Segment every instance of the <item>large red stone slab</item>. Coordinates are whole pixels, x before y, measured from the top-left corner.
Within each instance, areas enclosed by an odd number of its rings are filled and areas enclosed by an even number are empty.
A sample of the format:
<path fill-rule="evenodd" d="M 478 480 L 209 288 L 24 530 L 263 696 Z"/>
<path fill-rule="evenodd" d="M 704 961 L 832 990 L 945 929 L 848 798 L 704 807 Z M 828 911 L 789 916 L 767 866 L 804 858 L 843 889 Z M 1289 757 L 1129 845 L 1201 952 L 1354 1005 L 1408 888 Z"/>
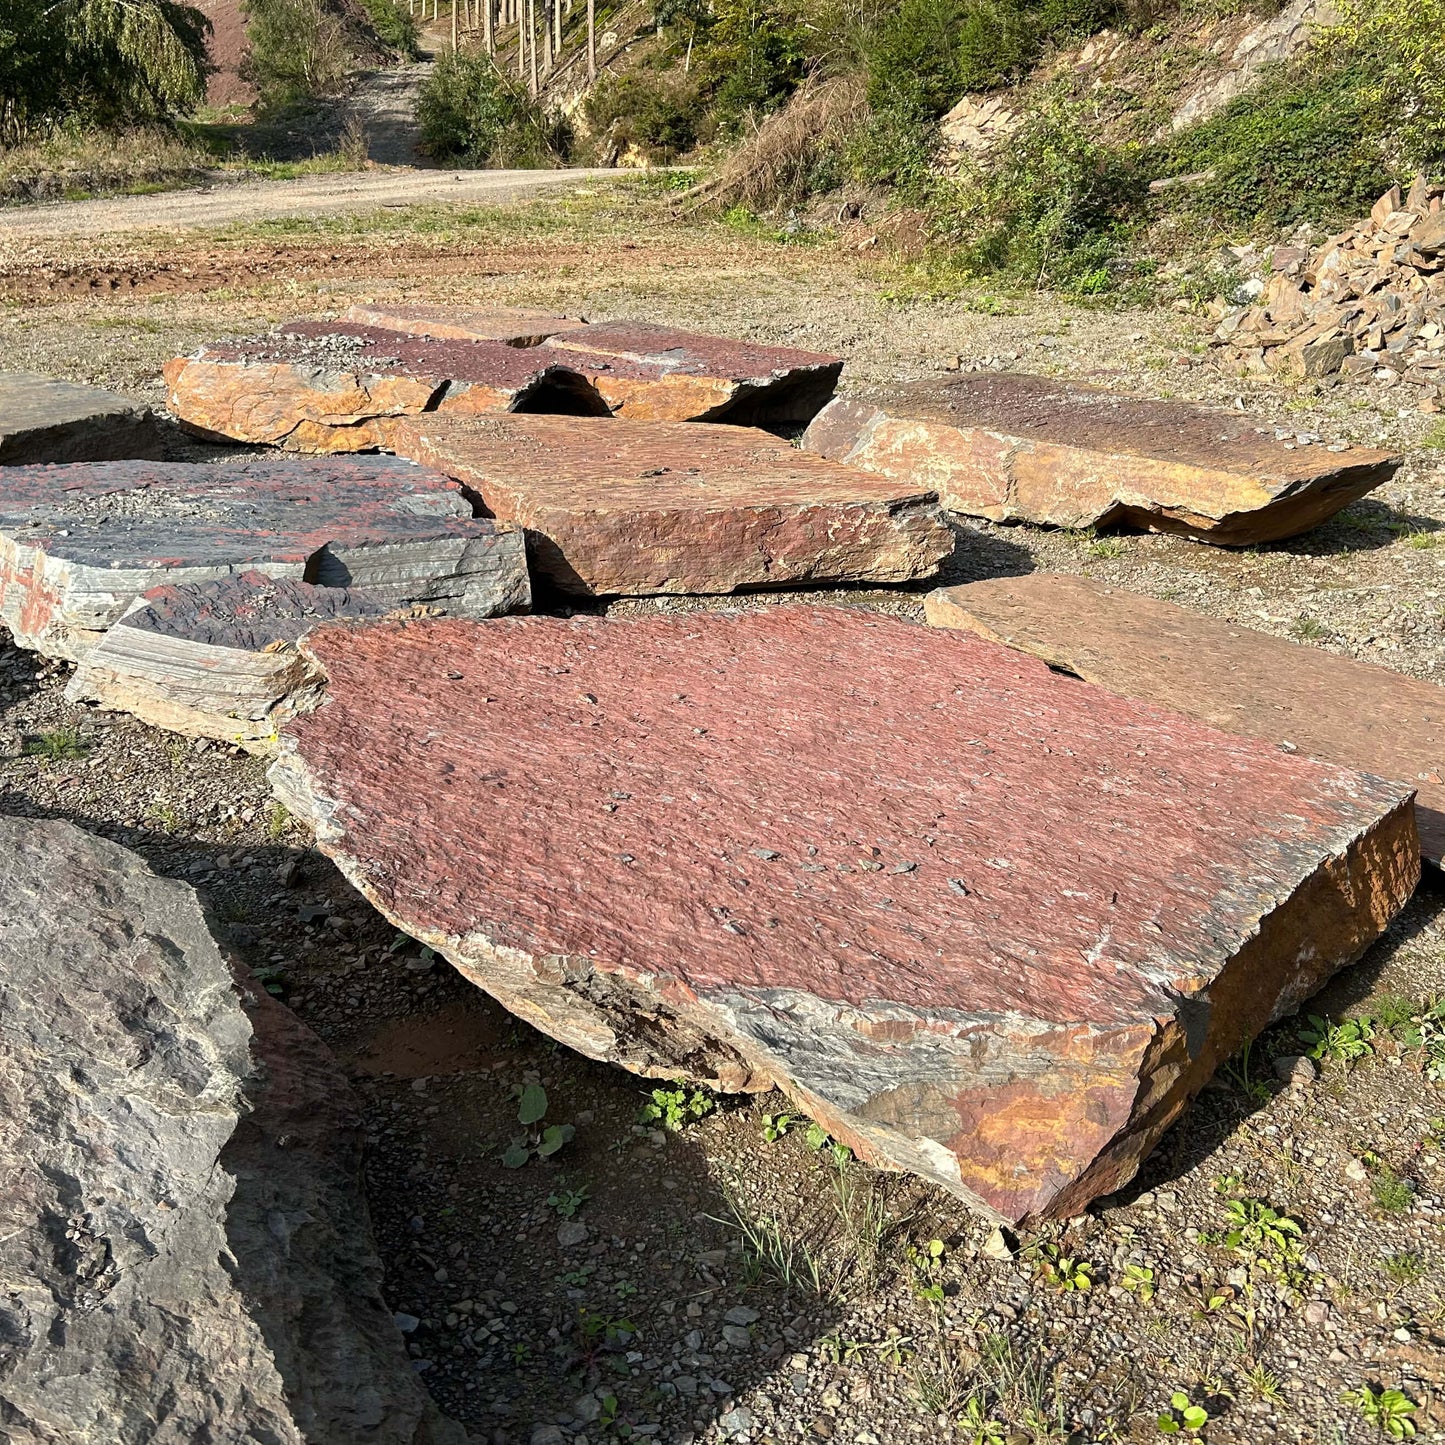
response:
<path fill-rule="evenodd" d="M 170 409 L 187 429 L 210 438 L 275 445 L 305 453 L 337 453 L 389 448 L 396 419 L 429 411 L 469 414 L 503 412 L 522 408 L 603 414 L 609 410 L 588 383 L 550 354 L 490 340 L 435 339 L 346 322 L 291 322 L 268 338 L 204 347 L 192 356 L 172 358 L 164 367 Z"/>
<path fill-rule="evenodd" d="M 1445 859 L 1445 688 L 1378 667 L 1202 616 L 1177 606 L 1073 576 L 1039 573 L 937 590 L 926 601 L 928 620 L 935 626 L 960 628 L 1029 653 L 1111 691 L 1183 712 L 1209 725 L 1399 781 L 1417 790 L 1417 816 L 1424 855 L 1438 865 Z"/>
<path fill-rule="evenodd" d="M 331 586 L 359 586 L 387 608 L 429 601 L 459 616 L 487 616 L 529 604 L 530 591 L 521 531 L 475 515 L 454 479 L 392 458 L 302 459 L 269 456 L 211 464 L 136 462 L 6 469 L 0 501 L 0 619 L 21 646 L 55 656 L 78 659 L 149 589 L 167 584 L 209 581 L 249 570 Z"/>
<path fill-rule="evenodd" d="M 931 494 L 802 453 L 769 433 L 725 425 L 635 422 L 526 415 L 488 418 L 423 417 L 398 426 L 392 440 L 398 452 L 459 479 L 493 516 L 525 527 L 534 575 L 571 594 L 728 593 L 742 589 L 854 581 L 901 582 L 931 575 L 956 543 Z"/>
<path fill-rule="evenodd" d="M 1228 546 L 1274 541 L 1306 531 L 1388 480 L 1400 462 L 1394 454 L 1367 448 L 1287 445 L 1272 428 L 1242 414 L 1210 411 L 1190 404 L 1129 397 L 1079 383 L 1035 376 L 984 374 L 901 386 L 882 397 L 838 397 L 814 420 L 803 440 L 804 447 L 827 457 L 936 488 L 945 507 L 968 515 L 1073 528 L 1126 524 Z"/>
<path fill-rule="evenodd" d="M 1041 662 L 974 638 L 844 609 L 792 607 L 627 620 L 530 618 L 318 630 L 302 645 L 327 675 L 327 703 L 286 728 L 271 776 L 277 793 L 345 873 L 398 927 L 430 944 L 505 1005 L 567 1045 L 649 1076 L 697 1078 L 732 1090 L 781 1086 L 865 1157 L 918 1171 L 996 1218 L 1068 1215 L 1120 1185 L 1222 1059 L 1366 949 L 1413 890 L 1421 863 L 1408 789 L 1226 734 L 1053 673 Z"/>
<path fill-rule="evenodd" d="M 685 331 L 645 322 L 613 321 L 562 332 L 546 341 L 544 349 L 557 351 L 586 376 L 616 416 L 645 421 L 711 420 L 737 424 L 786 425 L 808 423 L 831 397 L 844 363 L 837 357 L 790 348 L 763 345 Z"/>
<path fill-rule="evenodd" d="M 540 310 L 525 308 L 455 306 L 428 304 L 359 303 L 348 308 L 345 320 L 361 325 L 439 339 L 500 341 L 512 346 L 535 347 L 552 335 L 586 326 L 583 320 Z"/>

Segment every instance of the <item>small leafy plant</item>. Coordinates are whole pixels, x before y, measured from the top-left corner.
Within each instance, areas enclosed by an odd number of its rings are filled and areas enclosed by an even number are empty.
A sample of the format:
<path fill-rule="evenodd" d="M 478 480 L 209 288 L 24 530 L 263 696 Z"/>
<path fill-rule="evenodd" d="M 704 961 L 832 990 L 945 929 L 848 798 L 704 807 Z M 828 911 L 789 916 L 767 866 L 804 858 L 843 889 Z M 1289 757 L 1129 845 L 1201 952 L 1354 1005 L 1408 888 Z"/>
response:
<path fill-rule="evenodd" d="M 671 1088 L 656 1088 L 651 1091 L 649 1101 L 642 1106 L 640 1117 L 642 1123 L 659 1123 L 669 1132 L 681 1132 L 688 1124 L 698 1121 L 713 1111 L 716 1106 L 714 1099 L 702 1090 L 688 1090 L 683 1083 L 679 1082 Z"/>
<path fill-rule="evenodd" d="M 1039 1275 L 1061 1293 L 1088 1292 L 1093 1286 L 1092 1275 L 1095 1267 L 1092 1263 L 1077 1256 L 1065 1256 L 1057 1243 L 1043 1243 L 1030 1249 L 1026 1254 L 1034 1261 Z"/>
<path fill-rule="evenodd" d="M 546 1202 L 561 1218 L 572 1219 L 590 1196 L 588 1188 L 584 1186 L 579 1189 L 566 1188 L 555 1191 L 548 1195 Z"/>
<path fill-rule="evenodd" d="M 1176 1391 L 1170 1396 L 1169 1409 L 1157 1416 L 1157 1427 L 1162 1434 L 1180 1434 L 1197 1435 L 1209 1421 L 1208 1412 L 1201 1406 L 1192 1403 L 1185 1391 Z"/>
<path fill-rule="evenodd" d="M 932 1303 L 942 1305 L 945 1297 L 942 1281 L 943 1260 L 946 1254 L 946 1246 L 942 1240 L 935 1238 L 920 1246 L 909 1244 L 906 1250 L 906 1257 L 914 1276 L 915 1287 L 920 1297 Z"/>
<path fill-rule="evenodd" d="M 1393 1388 L 1376 1390 L 1367 1384 L 1357 1390 L 1345 1393 L 1344 1400 L 1356 1406 L 1362 1416 L 1382 1434 L 1397 1441 L 1416 1436 L 1416 1426 L 1411 1418 L 1417 1407 L 1402 1391 Z"/>
<path fill-rule="evenodd" d="M 1124 1275 L 1120 1283 L 1124 1289 L 1134 1294 L 1141 1303 L 1149 1303 L 1154 1297 L 1156 1291 L 1154 1271 L 1150 1268 L 1131 1263 L 1125 1265 Z"/>
<path fill-rule="evenodd" d="M 795 1121 L 791 1115 L 785 1113 L 780 1115 L 763 1114 L 761 1130 L 763 1139 L 769 1143 L 775 1143 L 786 1135 Z"/>
<path fill-rule="evenodd" d="M 24 740 L 22 750 L 24 755 L 38 757 L 50 762 L 76 760 L 86 757 L 90 751 L 90 744 L 76 729 L 67 727 L 39 733 Z"/>
<path fill-rule="evenodd" d="M 1362 1016 L 1335 1024 L 1328 1018 L 1312 1014 L 1308 1018 L 1307 1027 L 1300 1030 L 1300 1038 L 1309 1048 L 1310 1058 L 1333 1061 L 1346 1068 L 1372 1053 L 1375 1034 L 1374 1021 L 1367 1016 Z"/>
<path fill-rule="evenodd" d="M 513 1096 L 518 1100 L 518 1120 L 526 1132 L 513 1140 L 502 1156 L 502 1165 L 511 1169 L 522 1168 L 534 1156 L 544 1158 L 553 1156 L 576 1135 L 572 1124 L 553 1124 L 540 1128 L 548 1111 L 548 1099 L 544 1088 L 535 1082 L 513 1087 Z"/>

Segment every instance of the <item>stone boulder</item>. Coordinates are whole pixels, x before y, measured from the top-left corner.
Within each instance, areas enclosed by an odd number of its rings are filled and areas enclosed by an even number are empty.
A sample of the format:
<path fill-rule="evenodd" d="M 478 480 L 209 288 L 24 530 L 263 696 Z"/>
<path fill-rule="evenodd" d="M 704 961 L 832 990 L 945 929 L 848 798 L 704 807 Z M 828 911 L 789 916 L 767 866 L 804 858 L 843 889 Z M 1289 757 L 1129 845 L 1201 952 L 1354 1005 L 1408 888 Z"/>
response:
<path fill-rule="evenodd" d="M 935 591 L 926 600 L 927 619 L 935 626 L 961 628 L 1028 653 L 1110 691 L 1182 712 L 1208 725 L 1398 781 L 1417 790 L 1416 811 L 1424 856 L 1439 865 L 1445 854 L 1445 689 L 1389 670 L 1263 634 L 1244 626 L 1204 617 L 1180 607 L 1074 576 L 1039 573 L 995 579 Z"/>
<path fill-rule="evenodd" d="M 741 589 L 867 581 L 895 583 L 931 576 L 956 543 L 932 492 L 802 453 L 771 434 L 746 428 L 702 423 L 650 423 L 541 416 L 481 418 L 422 417 L 399 426 L 393 440 L 398 452 L 459 479 L 495 518 L 525 527 L 534 575 L 573 595 L 724 593 Z"/>
<path fill-rule="evenodd" d="M 61 467 L 9 468 L 0 500 L 0 619 L 22 647 L 77 660 L 146 592 L 156 586 L 207 581 L 249 569 L 326 586 L 359 587 L 388 608 L 427 603 L 459 616 L 485 616 L 527 605 L 530 598 L 523 534 L 516 528 L 478 517 L 454 480 L 392 458 L 305 460 L 269 457 L 200 464 L 127 462 Z"/>
<path fill-rule="evenodd" d="M 464 1432 L 440 1416 L 421 1387 L 379 1290 L 381 1276 L 361 1187 L 359 1110 L 322 1043 L 264 992 L 242 998 L 189 886 L 157 877 L 135 854 L 64 823 L 4 818 L 0 820 L 0 1011 L 5 1021 L 0 1083 L 0 1436 L 13 1445 L 353 1445 L 464 1445 Z"/>
<path fill-rule="evenodd" d="M 1391 478 L 1400 461 L 1394 454 L 1360 447 L 1288 446 L 1269 428 L 1242 414 L 1214 412 L 1191 404 L 1133 398 L 1075 382 L 1027 375 L 983 374 L 900 386 L 885 397 L 838 397 L 809 426 L 802 445 L 820 455 L 938 490 L 943 506 L 967 515 L 1072 528 L 1126 524 L 1223 545 L 1247 545 L 1290 537 L 1313 527 Z"/>
<path fill-rule="evenodd" d="M 164 439 L 153 413 L 145 403 L 92 386 L 75 384 L 27 372 L 0 372 L 0 464 L 56 463 L 158 457 L 164 455 Z"/>
<path fill-rule="evenodd" d="M 208 582 L 165 586 L 148 591 L 83 658 L 66 690 L 66 698 L 129 713 L 154 726 L 237 744 L 252 752 L 270 752 L 281 724 L 318 699 L 321 679 L 295 645 L 319 625 L 373 621 L 395 611 L 360 591 L 249 572 Z"/>
<path fill-rule="evenodd" d="M 1068 1216 L 1120 1186 L 1221 1061 L 1365 950 L 1411 894 L 1421 866 L 1409 789 L 1223 733 L 1053 673 L 1043 663 L 981 640 L 853 610 L 791 606 L 735 614 L 405 623 L 318 631 L 302 644 L 327 676 L 327 704 L 288 725 L 271 776 L 276 793 L 350 879 L 395 925 L 432 946 L 505 1006 L 570 1047 L 649 1076 L 690 1078 L 732 1091 L 779 1087 L 864 1158 L 916 1171 L 997 1220 Z"/>

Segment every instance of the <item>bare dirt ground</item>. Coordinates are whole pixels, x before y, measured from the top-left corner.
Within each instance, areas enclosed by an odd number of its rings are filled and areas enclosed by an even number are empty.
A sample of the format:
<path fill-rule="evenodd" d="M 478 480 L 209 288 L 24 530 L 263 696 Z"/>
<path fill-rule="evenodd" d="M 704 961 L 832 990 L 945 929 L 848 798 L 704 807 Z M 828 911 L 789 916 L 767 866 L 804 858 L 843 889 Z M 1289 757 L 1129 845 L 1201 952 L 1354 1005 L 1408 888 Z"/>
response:
<path fill-rule="evenodd" d="M 138 848 L 161 869 L 198 885 L 246 962 L 329 1041 L 357 1079 L 372 1146 L 367 1181 L 394 1304 L 418 1366 L 442 1405 L 488 1445 L 831 1441 L 875 1445 L 931 1438 L 982 1445 L 1155 1440 L 1176 1390 L 1209 1413 L 1201 1437 L 1216 1444 L 1389 1440 L 1350 1391 L 1401 1389 L 1420 1439 L 1445 1439 L 1445 1087 L 1432 1080 L 1428 999 L 1445 991 L 1445 885 L 1430 877 L 1384 941 L 1310 1006 L 1318 1015 L 1374 1021 L 1330 1036 L 1315 1079 L 1288 1087 L 1271 1060 L 1300 1052 L 1302 1019 L 1277 1023 L 1197 1101 L 1126 1191 L 997 1259 L 984 1250 L 989 1231 L 937 1190 L 872 1171 L 808 1137 L 804 1120 L 763 1131 L 785 1102 L 676 1098 L 678 1131 L 641 1116 L 653 1086 L 578 1058 L 526 1028 L 382 922 L 273 806 L 258 761 L 64 703 L 65 671 L 10 650 L 0 660 L 0 808 L 69 817 Z M 780 246 L 711 224 L 675 225 L 638 193 L 572 186 L 522 208 L 438 207 L 185 234 L 127 232 L 98 251 L 93 238 L 0 232 L 0 338 L 6 365 L 108 384 L 160 400 L 159 364 L 207 339 L 370 299 L 504 302 L 665 321 L 843 353 L 860 383 L 974 363 L 1059 372 L 1149 393 L 1247 406 L 1283 429 L 1401 447 L 1408 459 L 1395 481 L 1304 539 L 1239 553 L 1170 538 L 967 525 L 945 581 L 1045 568 L 1075 572 L 1430 679 L 1445 675 L 1445 460 L 1434 421 L 1355 386 L 1285 390 L 1223 376 L 1204 354 L 1204 322 L 1171 312 L 1084 310 L 1039 297 L 898 301 L 899 278 L 853 244 Z M 513 1088 L 535 1078 L 549 1091 L 549 1118 L 576 1124 L 576 1139 L 552 1160 L 508 1171 L 499 1160 L 516 1127 Z M 921 617 L 921 589 L 810 594 L 810 598 Z M 76 728 L 79 757 L 22 756 L 23 737 Z M 777 596 L 709 602 L 618 602 L 609 610 L 777 604 Z M 1269 1208 L 1297 1222 L 1299 1238 L 1270 1224 Z"/>

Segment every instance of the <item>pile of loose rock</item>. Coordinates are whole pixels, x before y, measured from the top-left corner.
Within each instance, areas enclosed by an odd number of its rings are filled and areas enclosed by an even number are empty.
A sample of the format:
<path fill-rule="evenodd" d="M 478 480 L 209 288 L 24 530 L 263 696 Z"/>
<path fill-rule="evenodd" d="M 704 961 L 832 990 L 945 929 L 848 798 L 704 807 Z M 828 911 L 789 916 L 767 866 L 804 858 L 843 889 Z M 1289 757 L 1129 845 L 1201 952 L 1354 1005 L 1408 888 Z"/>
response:
<path fill-rule="evenodd" d="M 1414 399 L 1424 411 L 1440 411 L 1445 400 L 1445 187 L 1427 184 L 1421 176 L 1404 196 L 1397 185 L 1379 199 L 1367 220 L 1333 238 L 1312 253 L 1294 245 L 1275 249 L 1270 277 L 1256 302 L 1225 314 L 1214 334 L 1233 361 L 1249 371 L 1306 377 L 1367 376 Z"/>

